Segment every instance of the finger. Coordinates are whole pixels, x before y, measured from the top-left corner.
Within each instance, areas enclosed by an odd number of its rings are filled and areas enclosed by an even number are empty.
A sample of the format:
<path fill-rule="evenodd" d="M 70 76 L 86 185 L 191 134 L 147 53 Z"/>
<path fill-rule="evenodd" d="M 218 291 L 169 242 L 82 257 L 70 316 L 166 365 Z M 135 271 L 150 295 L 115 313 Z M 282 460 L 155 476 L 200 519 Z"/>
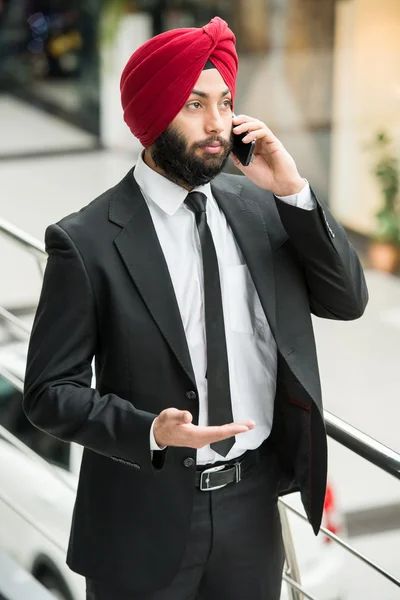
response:
<path fill-rule="evenodd" d="M 207 434 L 204 444 L 209 444 L 231 438 L 242 433 L 249 431 L 248 427 L 242 426 L 228 426 L 223 429 L 216 430 L 212 435 L 209 431 Z"/>
<path fill-rule="evenodd" d="M 204 445 L 229 438 L 242 433 L 246 432 L 255 427 L 255 422 L 248 422 L 247 424 L 235 423 L 219 426 L 198 427 L 192 434 L 199 440 L 201 440 Z"/>
<path fill-rule="evenodd" d="M 193 418 L 191 413 L 188 411 L 181 411 L 180 418 L 181 423 L 186 424 L 187 424 L 191 423 Z"/>
<path fill-rule="evenodd" d="M 203 439 L 210 437 L 214 437 L 218 435 L 229 436 L 244 432 L 254 428 L 255 424 L 232 423 L 221 426 L 199 426 L 192 423 L 184 423 L 186 424 L 181 424 L 180 429 L 189 433 L 192 438 Z"/>
<path fill-rule="evenodd" d="M 279 140 L 267 126 L 261 121 L 252 119 L 252 120 L 239 124 L 233 128 L 234 135 L 243 133 L 247 131 L 249 132 L 249 135 L 245 136 L 242 141 L 245 143 L 249 143 L 251 141 L 255 139 L 263 139 L 269 143 L 273 143 L 277 144 L 280 143 Z"/>
<path fill-rule="evenodd" d="M 183 420 L 184 424 L 188 424 L 192 423 L 193 417 L 191 413 L 187 411 L 184 411 L 183 418 Z"/>
<path fill-rule="evenodd" d="M 245 115 L 240 115 L 233 118 L 232 122 L 234 126 L 234 130 L 238 126 L 243 125 L 242 132 L 247 130 L 246 129 L 247 124 L 258 124 L 258 127 L 266 130 L 267 133 L 277 140 L 276 136 L 273 133 L 267 125 L 261 121 Z"/>
<path fill-rule="evenodd" d="M 172 420 L 177 424 L 186 424 L 191 422 L 193 417 L 189 411 L 182 411 L 178 409 L 172 408 L 168 410 L 168 417 L 173 419 Z"/>
<path fill-rule="evenodd" d="M 232 122 L 236 125 L 246 122 L 254 121 L 254 117 L 252 117 L 245 115 L 241 114 L 234 117 L 233 116 Z"/>
<path fill-rule="evenodd" d="M 245 425 L 250 429 L 254 429 L 256 426 L 256 422 L 253 420 L 248 420 L 244 422 L 240 422 L 241 425 Z"/>
<path fill-rule="evenodd" d="M 265 128 L 251 131 L 241 140 L 245 143 L 249 143 L 252 141 L 256 141 L 263 140 L 264 143 L 268 144 L 268 148 L 281 146 L 281 144 L 277 138 L 267 129 L 269 128 Z"/>
<path fill-rule="evenodd" d="M 255 120 L 251 120 L 236 126 L 233 129 L 234 134 L 240 134 L 249 131 L 260 129 L 266 129 L 266 126 L 260 121 Z"/>
<path fill-rule="evenodd" d="M 268 144 L 268 147 L 277 147 L 281 145 L 278 139 L 266 126 L 261 129 L 257 129 L 249 132 L 242 140 L 245 143 L 249 143 L 252 141 L 264 140 L 262 142 Z"/>

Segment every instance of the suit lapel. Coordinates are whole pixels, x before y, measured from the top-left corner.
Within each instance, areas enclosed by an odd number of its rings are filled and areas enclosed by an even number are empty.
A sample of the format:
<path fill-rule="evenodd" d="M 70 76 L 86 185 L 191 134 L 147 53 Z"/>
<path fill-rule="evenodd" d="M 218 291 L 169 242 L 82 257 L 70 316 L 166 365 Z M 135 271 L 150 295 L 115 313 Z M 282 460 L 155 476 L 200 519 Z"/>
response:
<path fill-rule="evenodd" d="M 167 265 L 146 203 L 134 178 L 132 169 L 122 181 L 114 189 L 114 194 L 110 201 L 109 219 L 122 227 L 114 242 L 125 265 L 134 283 L 153 318 L 169 346 L 194 385 L 196 384 L 185 334 L 175 294 Z"/>
<path fill-rule="evenodd" d="M 243 194 L 243 189 L 240 183 L 231 183 L 226 176 L 221 175 L 212 182 L 212 190 L 218 204 L 224 213 L 239 245 L 248 267 L 265 313 L 274 336 L 276 339 L 275 285 L 271 247 L 263 215 L 257 203 Z"/>

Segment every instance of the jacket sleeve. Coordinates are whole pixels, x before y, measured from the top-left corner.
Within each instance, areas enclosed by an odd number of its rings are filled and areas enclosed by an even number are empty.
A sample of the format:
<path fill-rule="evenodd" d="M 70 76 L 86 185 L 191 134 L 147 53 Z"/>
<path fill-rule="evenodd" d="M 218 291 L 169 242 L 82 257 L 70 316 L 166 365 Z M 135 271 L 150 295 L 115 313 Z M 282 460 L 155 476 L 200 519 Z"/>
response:
<path fill-rule="evenodd" d="M 59 225 L 51 225 L 46 232 L 45 238 L 48 257 L 41 294 L 33 326 L 28 353 L 23 406 L 28 419 L 40 429 L 64 441 L 75 442 L 103 455 L 146 472 L 154 472 L 149 444 L 151 426 L 156 415 L 138 410 L 129 402 L 112 393 L 101 396 L 96 389 L 91 388 L 92 372 L 91 364 L 98 342 L 95 300 L 90 280 L 80 253 L 67 233 Z"/>
<path fill-rule="evenodd" d="M 283 225 L 289 236 L 292 243 L 303 266 L 309 292 L 310 310 L 317 316 L 330 319 L 351 320 L 362 316 L 368 301 L 368 292 L 362 267 L 355 251 L 349 241 L 343 228 L 334 218 L 327 207 L 313 195 L 317 204 L 315 209 L 309 211 L 294 207 L 276 199 L 277 208 Z"/>

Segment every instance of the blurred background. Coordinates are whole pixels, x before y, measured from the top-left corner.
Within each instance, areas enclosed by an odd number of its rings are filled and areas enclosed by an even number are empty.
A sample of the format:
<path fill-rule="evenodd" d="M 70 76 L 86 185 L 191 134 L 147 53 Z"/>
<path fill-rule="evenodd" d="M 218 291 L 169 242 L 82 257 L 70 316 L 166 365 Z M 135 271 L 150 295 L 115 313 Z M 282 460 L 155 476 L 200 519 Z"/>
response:
<path fill-rule="evenodd" d="M 2 590 L 2 550 L 62 600 L 83 600 L 82 581 L 68 572 L 63 563 L 80 457 L 78 450 L 32 430 L 19 412 L 28 334 L 39 295 L 44 262 L 43 241 L 46 226 L 82 207 L 120 179 L 135 162 L 141 147 L 123 122 L 119 94 L 119 77 L 128 58 L 137 47 L 154 35 L 175 27 L 202 26 L 217 14 L 226 20 L 236 35 L 240 62 L 235 110 L 264 120 L 297 161 L 298 168 L 346 229 L 365 266 L 371 299 L 364 318 L 353 323 L 335 323 L 314 319 L 326 409 L 399 453 L 400 443 L 397 427 L 400 417 L 399 387 L 400 341 L 400 194 L 400 0 L 87 0 L 0 0 L 0 424 L 58 471 L 57 483 L 45 466 L 9 441 L 0 446 L 0 598 Z M 326 505 L 326 524 L 400 579 L 400 482 L 330 439 L 330 495 Z M 311 549 L 310 533 L 291 520 L 303 578 L 316 597 L 328 600 L 400 599 L 400 590 L 326 539 Z M 232 163 L 226 169 L 237 173 Z"/>

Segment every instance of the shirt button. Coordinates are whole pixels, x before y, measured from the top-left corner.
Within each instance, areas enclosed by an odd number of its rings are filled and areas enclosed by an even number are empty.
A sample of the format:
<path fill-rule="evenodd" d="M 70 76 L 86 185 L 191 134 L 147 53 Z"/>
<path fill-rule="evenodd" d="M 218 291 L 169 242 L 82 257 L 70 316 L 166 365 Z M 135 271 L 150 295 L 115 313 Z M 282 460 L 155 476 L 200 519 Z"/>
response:
<path fill-rule="evenodd" d="M 197 397 L 197 396 L 196 392 L 192 391 L 188 391 L 186 394 L 187 398 L 191 400 L 195 400 Z"/>
<path fill-rule="evenodd" d="M 193 458 L 189 457 L 187 457 L 183 462 L 183 463 L 186 468 L 190 468 L 190 467 L 194 466 L 195 462 Z"/>

